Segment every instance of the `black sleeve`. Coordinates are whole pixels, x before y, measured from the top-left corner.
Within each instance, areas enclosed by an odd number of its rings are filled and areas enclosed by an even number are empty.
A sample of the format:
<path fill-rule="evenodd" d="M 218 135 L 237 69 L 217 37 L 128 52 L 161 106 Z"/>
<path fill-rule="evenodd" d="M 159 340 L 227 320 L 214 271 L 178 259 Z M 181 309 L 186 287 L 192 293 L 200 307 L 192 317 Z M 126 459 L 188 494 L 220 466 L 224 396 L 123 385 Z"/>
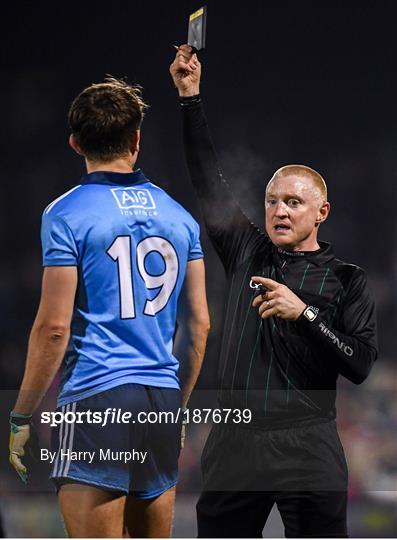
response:
<path fill-rule="evenodd" d="M 190 98 L 180 98 L 183 114 L 183 134 L 186 160 L 191 179 L 195 190 L 198 196 L 208 234 L 224 266 L 226 273 L 230 273 L 248 258 L 259 241 L 263 242 L 265 235 L 249 220 L 235 200 L 227 183 L 221 173 L 211 139 L 206 118 L 203 109 L 200 96 L 194 96 Z"/>
<path fill-rule="evenodd" d="M 337 372 L 356 384 L 360 384 L 366 379 L 377 356 L 377 339 L 375 306 L 365 273 L 362 269 L 358 267 L 353 274 L 345 297 L 341 305 L 338 329 L 332 327 L 320 317 L 311 322 L 302 316 L 296 321 L 296 325 L 301 335 L 307 339 L 312 350 L 318 354 L 318 358 L 332 362 Z"/>

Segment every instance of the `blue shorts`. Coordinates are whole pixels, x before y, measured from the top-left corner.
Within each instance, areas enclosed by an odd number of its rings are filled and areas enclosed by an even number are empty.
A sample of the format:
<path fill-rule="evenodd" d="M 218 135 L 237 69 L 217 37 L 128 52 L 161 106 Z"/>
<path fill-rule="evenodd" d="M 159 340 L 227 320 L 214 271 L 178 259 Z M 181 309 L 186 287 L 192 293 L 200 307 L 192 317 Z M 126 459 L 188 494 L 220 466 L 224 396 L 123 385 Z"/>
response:
<path fill-rule="evenodd" d="M 52 450 L 57 453 L 50 476 L 58 489 L 64 484 L 75 482 L 90 485 L 107 490 L 115 490 L 142 499 L 147 499 L 157 497 L 177 483 L 178 475 L 178 459 L 180 451 L 180 437 L 182 414 L 177 412 L 181 406 L 181 391 L 176 389 L 146 386 L 141 384 L 129 383 L 99 393 L 89 397 L 58 408 L 57 411 L 74 413 L 91 411 L 92 415 L 96 412 L 103 416 L 106 409 L 119 409 L 121 414 L 130 412 L 132 416 L 128 423 L 107 422 L 104 427 L 99 423 L 87 423 L 85 415 L 79 417 L 84 423 L 72 422 L 63 422 L 52 432 Z M 177 422 L 165 421 L 150 423 L 138 423 L 137 418 L 139 413 L 151 413 L 150 419 L 156 418 L 153 413 L 161 411 L 172 412 Z M 68 418 L 74 418 L 71 413 Z"/>

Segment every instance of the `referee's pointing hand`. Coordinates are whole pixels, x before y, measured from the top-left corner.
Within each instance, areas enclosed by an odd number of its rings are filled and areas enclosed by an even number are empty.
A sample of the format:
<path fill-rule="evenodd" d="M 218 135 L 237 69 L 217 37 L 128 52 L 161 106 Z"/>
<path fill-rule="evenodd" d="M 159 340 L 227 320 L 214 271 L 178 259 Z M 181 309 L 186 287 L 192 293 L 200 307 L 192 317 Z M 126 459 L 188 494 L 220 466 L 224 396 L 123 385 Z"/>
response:
<path fill-rule="evenodd" d="M 268 290 L 264 294 L 256 296 L 252 304 L 253 307 L 259 307 L 258 312 L 262 319 L 266 319 L 272 316 L 276 316 L 288 320 L 296 320 L 302 313 L 306 307 L 306 304 L 294 293 L 286 286 L 271 279 L 258 276 L 252 276 L 252 281 L 262 285 Z"/>

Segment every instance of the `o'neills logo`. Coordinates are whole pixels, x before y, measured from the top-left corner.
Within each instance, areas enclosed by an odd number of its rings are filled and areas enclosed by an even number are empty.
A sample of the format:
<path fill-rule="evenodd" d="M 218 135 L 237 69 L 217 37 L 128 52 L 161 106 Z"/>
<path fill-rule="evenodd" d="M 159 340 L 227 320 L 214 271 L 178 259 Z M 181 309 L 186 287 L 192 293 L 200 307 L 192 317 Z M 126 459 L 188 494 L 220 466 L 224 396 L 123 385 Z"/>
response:
<path fill-rule="evenodd" d="M 341 350 L 348 356 L 352 356 L 354 352 L 352 348 L 339 340 L 339 338 L 332 333 L 321 321 L 319 325 L 319 326 L 322 332 L 330 338 L 337 347 Z"/>

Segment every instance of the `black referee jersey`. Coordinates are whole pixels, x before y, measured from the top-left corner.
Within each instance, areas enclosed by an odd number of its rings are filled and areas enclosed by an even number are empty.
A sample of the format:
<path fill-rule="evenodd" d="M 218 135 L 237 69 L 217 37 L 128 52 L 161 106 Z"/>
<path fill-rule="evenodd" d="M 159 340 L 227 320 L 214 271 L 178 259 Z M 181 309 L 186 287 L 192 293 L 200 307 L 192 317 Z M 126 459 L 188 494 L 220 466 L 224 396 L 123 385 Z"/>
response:
<path fill-rule="evenodd" d="M 343 262 L 335 257 L 330 244 L 319 241 L 320 249 L 312 252 L 290 252 L 276 247 L 247 217 L 236 202 L 220 171 L 199 96 L 179 99 L 183 110 L 185 151 L 190 175 L 200 201 L 208 234 L 225 268 L 228 294 L 225 316 L 219 370 L 220 404 L 225 407 L 250 408 L 253 412 L 253 423 L 267 426 L 283 424 L 318 416 L 331 419 L 335 417 L 336 380 L 339 374 L 358 384 L 366 378 L 377 356 L 375 309 L 364 271 L 357 266 Z M 313 323 L 302 317 L 294 322 L 275 317 L 262 320 L 252 305 L 253 291 L 250 287 L 250 278 L 255 275 L 268 277 L 287 286 L 308 305 L 312 306 L 319 312 Z"/>

